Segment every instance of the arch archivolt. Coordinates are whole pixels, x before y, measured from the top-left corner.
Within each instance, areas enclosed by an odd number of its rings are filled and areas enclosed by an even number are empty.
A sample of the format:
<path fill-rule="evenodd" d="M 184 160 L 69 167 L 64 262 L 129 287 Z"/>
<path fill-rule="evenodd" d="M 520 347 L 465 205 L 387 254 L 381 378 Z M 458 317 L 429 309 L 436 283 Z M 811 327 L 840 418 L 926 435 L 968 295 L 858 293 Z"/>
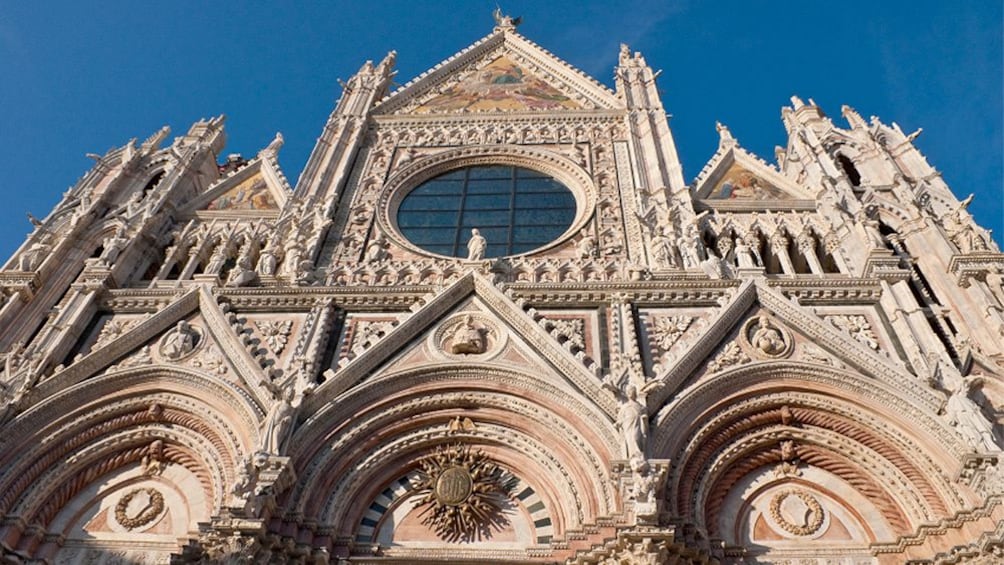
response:
<path fill-rule="evenodd" d="M 346 426 L 351 416 L 358 416 L 379 404 L 387 420 L 394 420 L 402 407 L 396 402 L 387 402 L 392 397 L 415 395 L 427 395 L 425 401 L 438 403 L 437 394 L 462 390 L 474 393 L 481 391 L 511 391 L 505 396 L 511 399 L 513 412 L 519 413 L 526 406 L 535 406 L 543 412 L 551 412 L 550 407 L 561 407 L 563 416 L 559 420 L 562 429 L 569 430 L 570 436 L 589 438 L 589 442 L 599 450 L 620 453 L 620 438 L 610 419 L 597 403 L 583 394 L 552 382 L 540 376 L 529 375 L 496 365 L 481 365 L 453 363 L 421 367 L 370 377 L 359 385 L 337 396 L 310 398 L 311 405 L 322 406 L 297 430 L 298 443 L 309 448 L 323 443 L 326 437 L 331 436 L 335 426 Z M 373 409 L 376 418 L 381 418 L 381 412 Z M 295 445 L 291 455 L 298 456 Z"/>
<path fill-rule="evenodd" d="M 757 367 L 734 370 L 695 387 L 672 407 L 676 410 L 663 409 L 663 418 L 654 426 L 653 455 L 673 460 L 676 464 L 667 484 L 666 497 L 672 508 L 710 528 L 717 528 L 717 515 L 730 492 L 746 475 L 772 468 L 780 470 L 782 461 L 795 462 L 797 466 L 822 469 L 848 483 L 878 506 L 893 531 L 910 532 L 923 523 L 934 521 L 964 507 L 964 500 L 944 471 L 958 465 L 951 448 L 923 433 L 925 427 L 941 427 L 937 418 L 920 419 L 920 430 L 907 428 L 890 408 L 894 398 L 881 408 L 874 406 L 875 399 L 890 396 L 877 386 L 868 395 L 843 393 L 828 384 L 836 375 L 781 374 L 770 380 L 758 376 Z M 732 383 L 728 393 L 720 389 L 721 382 Z M 787 456 L 782 449 L 783 441 L 791 441 Z M 760 373 L 769 374 L 779 372 L 760 366 Z M 822 367 L 813 367 L 813 373 L 827 372 Z"/>
<path fill-rule="evenodd" d="M 229 385 L 204 374 L 152 367 L 104 375 L 79 384 L 34 406 L 16 422 L 0 449 L 6 455 L 0 462 L 0 514 L 15 512 L 21 516 L 30 516 L 44 524 L 59 512 L 63 504 L 98 478 L 123 467 L 139 463 L 158 439 L 163 446 L 159 455 L 165 463 L 183 466 L 197 477 L 207 499 L 219 508 L 240 460 L 250 451 L 257 434 L 258 409 L 232 390 Z"/>
<path fill-rule="evenodd" d="M 48 524 L 72 498 L 99 478 L 129 466 L 140 463 L 148 451 L 147 447 L 152 441 L 160 440 L 166 444 L 163 462 L 182 466 L 198 478 L 205 498 L 213 503 L 213 507 L 205 509 L 204 519 L 208 519 L 212 508 L 219 508 L 222 504 L 228 469 L 222 461 L 206 458 L 213 450 L 204 437 L 189 429 L 157 425 L 125 430 L 105 437 L 79 450 L 63 463 L 46 471 L 19 502 L 12 512 L 40 524 Z"/>
<path fill-rule="evenodd" d="M 550 389 L 550 385 L 536 381 L 537 391 L 519 390 L 483 379 L 441 371 L 410 383 L 415 376 L 399 377 L 384 385 L 405 388 L 396 394 L 385 390 L 374 403 L 364 403 L 357 409 L 358 398 L 346 398 L 344 402 L 334 403 L 306 423 L 294 444 L 304 449 L 292 455 L 303 471 L 287 506 L 291 511 L 340 528 L 355 528 L 366 508 L 347 508 L 343 500 L 371 500 L 389 484 L 412 469 L 438 446 L 459 443 L 482 449 L 504 467 L 531 484 L 555 517 L 555 530 L 575 528 L 614 511 L 617 503 L 605 463 L 620 452 L 612 424 L 594 407 L 584 406 L 568 395 L 556 402 L 540 396 L 539 389 Z M 449 424 L 457 417 L 470 417 L 476 428 L 450 433 Z M 485 374 L 467 367 L 454 372 Z M 580 412 L 594 414 L 592 418 L 578 418 Z"/>
<path fill-rule="evenodd" d="M 677 433 L 708 414 L 724 416 L 723 405 L 731 404 L 738 398 L 769 395 L 774 391 L 786 398 L 802 393 L 817 397 L 824 411 L 842 411 L 846 415 L 864 422 L 917 451 L 919 442 L 926 447 L 915 454 L 930 461 L 929 469 L 941 469 L 957 467 L 959 457 L 969 451 L 955 431 L 933 413 L 902 397 L 896 389 L 877 380 L 852 372 L 821 365 L 792 362 L 772 362 L 751 364 L 717 374 L 682 391 L 658 410 L 654 419 L 652 447 L 654 453 L 665 454 L 676 452 L 689 437 Z M 777 404 L 776 400 L 765 398 L 764 402 Z"/>
<path fill-rule="evenodd" d="M 778 443 L 783 440 L 793 440 L 797 446 L 800 464 L 823 469 L 842 479 L 873 501 L 882 511 L 887 523 L 902 532 L 911 530 L 910 524 L 918 525 L 936 518 L 929 502 L 913 489 L 915 485 L 889 461 L 837 433 L 816 429 L 804 430 L 777 427 L 760 430 L 730 444 L 704 465 L 702 474 L 690 500 L 690 509 L 703 509 L 705 524 L 712 528 L 716 523 L 724 501 L 740 479 L 762 467 L 780 464 Z"/>
<path fill-rule="evenodd" d="M 716 447 L 743 433 L 750 433 L 764 426 L 772 426 L 781 423 L 780 408 L 788 405 L 794 419 L 801 425 L 831 430 L 873 452 L 905 473 L 917 488 L 928 488 L 927 495 L 933 500 L 948 500 L 960 507 L 964 504 L 953 488 L 947 486 L 948 480 L 943 468 L 914 441 L 886 422 L 858 409 L 854 404 L 817 394 L 786 391 L 766 392 L 761 395 L 734 402 L 719 412 L 701 428 L 693 433 L 692 440 L 678 457 L 691 461 L 702 450 L 706 452 L 711 445 Z M 936 503 L 936 511 L 945 512 L 945 506 Z M 722 429 L 727 429 L 730 433 L 723 436 Z"/>
<path fill-rule="evenodd" d="M 496 462 L 528 483 L 552 511 L 551 517 L 556 531 L 562 532 L 581 528 L 588 519 L 597 515 L 597 492 L 588 492 L 596 486 L 608 484 L 608 480 L 587 483 L 579 471 L 554 453 L 553 446 L 539 442 L 525 436 L 512 434 L 510 429 L 502 426 L 479 424 L 477 431 L 445 438 L 441 426 L 411 431 L 361 456 L 359 461 L 338 480 L 325 498 L 323 510 L 317 521 L 323 524 L 337 524 L 344 535 L 356 535 L 349 529 L 356 527 L 366 510 L 366 506 L 347 508 L 344 500 L 372 500 L 391 482 L 400 476 L 400 472 L 413 470 L 420 459 L 441 445 L 460 442 L 482 450 Z M 612 494 L 605 490 L 602 495 Z"/>

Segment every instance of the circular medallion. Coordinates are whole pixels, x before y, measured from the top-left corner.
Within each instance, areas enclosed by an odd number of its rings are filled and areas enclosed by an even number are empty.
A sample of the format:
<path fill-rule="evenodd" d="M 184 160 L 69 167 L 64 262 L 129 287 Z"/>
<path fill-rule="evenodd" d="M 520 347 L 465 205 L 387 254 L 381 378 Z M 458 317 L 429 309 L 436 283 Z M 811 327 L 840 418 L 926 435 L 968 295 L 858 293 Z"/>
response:
<path fill-rule="evenodd" d="M 763 359 L 775 359 L 789 357 L 795 344 L 789 332 L 776 323 L 771 317 L 765 314 L 759 316 L 749 319 L 744 325 L 741 335 L 744 339 L 745 345 L 748 350 L 753 356 Z"/>
<path fill-rule="evenodd" d="M 798 536 L 808 536 L 817 532 L 823 524 L 824 518 L 824 512 L 819 502 L 810 493 L 797 489 L 790 489 L 775 494 L 770 501 L 770 514 L 772 519 L 788 533 Z"/>
<path fill-rule="evenodd" d="M 171 330 L 164 335 L 159 342 L 158 351 L 161 357 L 170 361 L 179 361 L 192 355 L 204 344 L 203 334 L 201 329 L 182 320 Z"/>
<path fill-rule="evenodd" d="M 472 492 L 473 488 L 473 479 L 465 468 L 454 466 L 443 471 L 436 481 L 435 492 L 437 499 L 443 504 L 454 506 L 459 505 L 466 501 Z"/>
<path fill-rule="evenodd" d="M 133 530 L 150 524 L 164 509 L 164 498 L 160 492 L 152 488 L 139 488 L 126 493 L 117 503 L 115 509 L 115 518 L 126 530 Z"/>
<path fill-rule="evenodd" d="M 490 317 L 478 311 L 467 311 L 458 314 L 444 321 L 429 337 L 429 344 L 434 355 L 438 357 L 454 360 L 489 359 L 501 352 L 508 339 L 508 332 L 503 329 Z"/>

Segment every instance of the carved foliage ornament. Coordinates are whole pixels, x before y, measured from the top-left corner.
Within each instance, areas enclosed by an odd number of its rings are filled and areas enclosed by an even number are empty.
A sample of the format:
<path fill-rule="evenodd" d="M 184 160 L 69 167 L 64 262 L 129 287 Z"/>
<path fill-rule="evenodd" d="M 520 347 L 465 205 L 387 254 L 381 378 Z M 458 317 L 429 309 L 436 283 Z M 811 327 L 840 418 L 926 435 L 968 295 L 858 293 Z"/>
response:
<path fill-rule="evenodd" d="M 711 373 L 717 373 L 733 366 L 750 362 L 750 358 L 740 347 L 737 342 L 733 341 L 724 346 L 716 357 L 708 364 L 708 368 Z"/>
<path fill-rule="evenodd" d="M 283 321 L 256 321 L 255 325 L 275 355 L 279 355 L 285 347 L 292 327 L 292 320 L 287 320 Z"/>
<path fill-rule="evenodd" d="M 164 496 L 154 488 L 137 488 L 125 494 L 116 504 L 114 513 L 116 521 L 128 530 L 134 530 L 150 524 L 164 509 Z"/>
<path fill-rule="evenodd" d="M 412 483 L 412 491 L 420 496 L 418 506 L 425 507 L 421 514 L 422 523 L 434 530 L 439 537 L 450 542 L 469 542 L 490 538 L 493 531 L 498 529 L 506 523 L 504 512 L 511 504 L 512 493 L 517 482 L 516 478 L 489 460 L 482 451 L 459 445 L 445 446 L 420 462 L 420 467 Z"/>
<path fill-rule="evenodd" d="M 769 507 L 771 518 L 782 528 L 789 533 L 798 536 L 810 536 L 819 530 L 823 523 L 824 517 L 823 509 L 817 500 L 810 493 L 797 489 L 790 489 L 779 492 L 772 497 Z M 788 516 L 797 516 L 795 523 L 788 520 Z"/>
<path fill-rule="evenodd" d="M 856 340 L 873 350 L 879 350 L 879 341 L 867 317 L 863 315 L 831 315 L 824 318 L 836 327 L 848 333 Z"/>

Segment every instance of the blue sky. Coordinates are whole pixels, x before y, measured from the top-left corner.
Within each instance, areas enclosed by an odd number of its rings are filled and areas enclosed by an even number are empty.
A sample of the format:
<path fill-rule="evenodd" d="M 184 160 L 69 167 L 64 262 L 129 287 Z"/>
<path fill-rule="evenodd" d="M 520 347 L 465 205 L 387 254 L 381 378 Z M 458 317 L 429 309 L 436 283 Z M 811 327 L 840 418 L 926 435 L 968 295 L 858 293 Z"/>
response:
<path fill-rule="evenodd" d="M 339 93 L 337 78 L 347 79 L 367 59 L 379 60 L 390 49 L 398 50 L 398 82 L 403 83 L 491 31 L 494 1 L 240 2 L 26 2 L 0 0 L 0 193 L 6 201 L 0 211 L 0 255 L 8 257 L 31 229 L 24 212 L 42 217 L 93 163 L 85 157 L 148 135 L 167 123 L 178 136 L 200 117 L 227 114 L 228 151 L 253 155 L 280 130 L 287 140 L 279 159 L 287 176 L 294 183 Z M 796 2 L 738 1 L 549 2 L 505 1 L 503 11 L 524 17 L 521 33 L 609 86 L 620 42 L 642 51 L 651 66 L 664 71 L 659 82 L 688 182 L 695 177 L 717 146 L 716 120 L 726 123 L 744 147 L 772 162 L 774 146 L 786 142 L 779 111 L 792 94 L 814 99 L 839 125 L 841 103 L 900 125 L 906 131 L 925 128 L 917 144 L 958 195 L 978 194 L 971 209 L 980 223 L 993 229 L 999 243 L 1004 233 L 1002 26 L 1002 2 L 996 0 Z"/>

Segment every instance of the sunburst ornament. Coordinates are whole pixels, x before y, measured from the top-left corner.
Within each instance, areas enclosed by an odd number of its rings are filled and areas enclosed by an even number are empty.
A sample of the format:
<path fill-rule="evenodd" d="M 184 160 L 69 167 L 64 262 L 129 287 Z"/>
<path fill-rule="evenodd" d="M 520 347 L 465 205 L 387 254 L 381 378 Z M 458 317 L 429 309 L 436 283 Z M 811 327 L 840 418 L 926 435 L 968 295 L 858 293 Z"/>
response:
<path fill-rule="evenodd" d="M 433 529 L 440 538 L 450 542 L 467 542 L 490 538 L 492 533 L 506 525 L 505 511 L 511 507 L 512 494 L 517 482 L 516 478 L 491 461 L 482 451 L 459 444 L 452 446 L 443 446 L 420 462 L 420 467 L 412 481 L 413 492 L 422 497 L 417 505 L 425 507 L 420 515 L 423 524 Z"/>

